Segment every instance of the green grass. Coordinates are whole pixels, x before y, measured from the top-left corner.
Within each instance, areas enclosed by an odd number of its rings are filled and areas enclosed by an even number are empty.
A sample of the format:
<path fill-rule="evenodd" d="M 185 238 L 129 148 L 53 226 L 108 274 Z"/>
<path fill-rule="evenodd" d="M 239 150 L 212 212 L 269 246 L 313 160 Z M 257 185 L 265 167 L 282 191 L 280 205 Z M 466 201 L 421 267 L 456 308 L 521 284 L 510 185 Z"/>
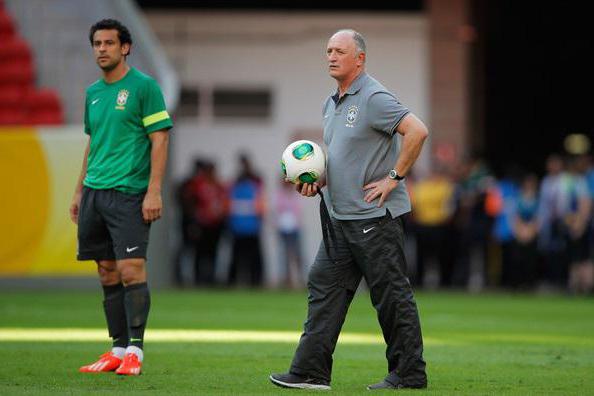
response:
<path fill-rule="evenodd" d="M 547 394 L 570 395 L 594 394 L 594 300 L 561 296 L 542 296 L 499 294 L 468 295 L 455 293 L 419 293 L 417 297 L 426 344 L 425 357 L 428 364 L 429 388 L 423 391 L 398 391 L 402 394 L 460 395 L 497 394 L 538 395 Z M 285 371 L 288 367 L 296 344 L 256 342 L 230 343 L 186 342 L 147 342 L 144 375 L 137 378 L 122 378 L 111 374 L 83 375 L 76 372 L 78 366 L 91 360 L 108 348 L 108 342 L 0 342 L 0 394 L 131 394 L 183 394 L 252 395 L 310 393 L 276 388 L 267 382 L 269 373 Z M 153 291 L 149 329 L 203 329 L 300 331 L 305 316 L 306 298 L 304 293 L 217 290 L 213 291 Z M 1 291 L 0 296 L 0 331 L 5 328 L 104 328 L 100 292 L 40 291 Z M 365 394 L 365 385 L 382 379 L 386 369 L 383 345 L 339 344 L 334 356 L 332 394 Z M 355 298 L 342 332 L 379 334 L 379 327 L 367 293 L 361 293 Z"/>

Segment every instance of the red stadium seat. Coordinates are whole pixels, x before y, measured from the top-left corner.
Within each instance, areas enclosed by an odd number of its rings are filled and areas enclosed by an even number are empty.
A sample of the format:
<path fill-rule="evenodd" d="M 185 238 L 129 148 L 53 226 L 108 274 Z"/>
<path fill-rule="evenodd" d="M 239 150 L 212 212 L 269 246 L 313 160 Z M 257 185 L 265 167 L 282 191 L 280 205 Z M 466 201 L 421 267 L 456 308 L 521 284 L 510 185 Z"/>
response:
<path fill-rule="evenodd" d="M 0 42 L 0 63 L 3 63 L 19 61 L 24 61 L 31 62 L 32 59 L 31 52 L 29 45 L 22 38 L 13 37 L 13 38 Z"/>
<path fill-rule="evenodd" d="M 0 125 L 21 125 L 26 124 L 27 116 L 26 111 L 24 107 L 20 109 L 16 108 L 4 108 L 0 107 Z"/>
<path fill-rule="evenodd" d="M 55 125 L 63 123 L 63 113 L 60 99 L 55 91 L 47 89 L 40 89 L 42 90 L 30 91 L 25 94 L 25 104 L 28 110 L 27 124 L 28 123 L 35 125 Z"/>
<path fill-rule="evenodd" d="M 10 84 L 6 85 L 0 86 L 0 107 L 4 108 L 9 107 L 18 107 L 24 105 L 24 100 L 26 93 L 24 89 L 20 85 L 14 84 Z"/>
<path fill-rule="evenodd" d="M 35 125 L 62 125 L 64 122 L 62 114 L 58 112 L 50 111 L 38 112 L 40 113 L 29 114 L 26 119 L 26 124 Z"/>
<path fill-rule="evenodd" d="M 35 73 L 31 49 L 26 41 L 16 35 L 14 23 L 11 16 L 4 8 L 2 0 L 0 0 L 0 125 L 58 125 L 64 123 L 62 104 L 56 92 L 46 89 L 35 90 Z"/>
<path fill-rule="evenodd" d="M 26 101 L 29 108 L 36 110 L 48 109 L 55 110 L 61 110 L 60 100 L 56 92 L 52 90 L 48 89 L 38 89 L 40 90 L 30 91 L 26 93 Z"/>
<path fill-rule="evenodd" d="M 0 63 L 0 86 L 8 84 L 16 84 L 20 85 L 24 88 L 26 88 L 33 84 L 34 78 L 34 71 L 31 62 L 14 62 L 8 64 L 4 63 Z"/>
<path fill-rule="evenodd" d="M 9 39 L 15 35 L 15 30 L 13 22 L 11 17 L 5 10 L 0 8 L 0 40 L 5 41 Z"/>

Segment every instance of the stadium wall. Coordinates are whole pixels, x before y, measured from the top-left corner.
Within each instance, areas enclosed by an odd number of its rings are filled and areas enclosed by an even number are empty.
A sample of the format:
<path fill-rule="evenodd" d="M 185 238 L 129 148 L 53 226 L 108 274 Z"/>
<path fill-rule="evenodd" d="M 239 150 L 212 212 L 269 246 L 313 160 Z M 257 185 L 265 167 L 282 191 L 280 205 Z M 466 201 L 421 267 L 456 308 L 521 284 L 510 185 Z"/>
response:
<path fill-rule="evenodd" d="M 0 218 L 0 286 L 19 286 L 35 285 L 42 287 L 62 285 L 69 286 L 80 284 L 80 277 L 96 277 L 96 265 L 92 262 L 76 262 L 76 227 L 69 218 L 69 209 L 76 181 L 80 173 L 87 138 L 82 131 L 82 124 L 64 127 L 0 127 L 0 207 L 2 211 Z M 149 281 L 156 286 L 169 284 L 169 265 L 152 265 L 152 263 L 168 263 L 168 244 L 166 218 L 152 226 L 149 254 Z M 67 282 L 70 277 L 77 282 Z M 22 282 L 29 279 L 34 283 Z"/>
<path fill-rule="evenodd" d="M 79 127 L 53 128 L 34 128 L 17 127 L 0 129 L 0 173 L 3 181 L 0 185 L 0 205 L 3 209 L 3 214 L 0 218 L 0 276 L 87 275 L 94 272 L 94 267 L 79 264 L 75 260 L 76 248 L 76 226 L 69 220 L 68 212 L 74 186 L 80 172 L 86 140 Z"/>

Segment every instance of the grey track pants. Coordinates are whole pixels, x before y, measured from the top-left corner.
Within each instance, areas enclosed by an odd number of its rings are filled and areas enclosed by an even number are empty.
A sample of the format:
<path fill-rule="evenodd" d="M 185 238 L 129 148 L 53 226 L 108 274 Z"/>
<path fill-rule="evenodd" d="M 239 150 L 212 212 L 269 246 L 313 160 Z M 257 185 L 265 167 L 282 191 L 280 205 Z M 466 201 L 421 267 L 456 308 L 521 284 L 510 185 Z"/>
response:
<path fill-rule="evenodd" d="M 369 287 L 372 303 L 375 308 L 387 347 L 388 374 L 392 379 L 396 375 L 404 384 L 412 386 L 426 384 L 425 362 L 422 357 L 423 347 L 419 317 L 412 289 L 406 274 L 406 265 L 403 247 L 404 241 L 403 221 L 401 217 L 393 218 L 389 213 L 384 217 L 361 220 L 331 220 L 337 239 L 330 243 L 331 258 L 327 255 L 323 241 L 308 277 L 308 317 L 290 368 L 290 372 L 331 381 L 332 357 L 339 334 L 355 292 L 363 275 Z"/>

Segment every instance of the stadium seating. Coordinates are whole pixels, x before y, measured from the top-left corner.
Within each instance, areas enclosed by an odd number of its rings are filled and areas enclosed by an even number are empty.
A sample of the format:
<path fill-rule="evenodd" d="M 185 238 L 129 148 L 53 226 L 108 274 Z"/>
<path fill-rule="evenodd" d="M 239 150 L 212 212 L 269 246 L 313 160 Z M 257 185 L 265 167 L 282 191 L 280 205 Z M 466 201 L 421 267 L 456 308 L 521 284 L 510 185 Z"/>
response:
<path fill-rule="evenodd" d="M 18 35 L 12 18 L 5 8 L 0 0 L 0 125 L 59 125 L 64 123 L 63 111 L 61 100 L 54 90 L 37 88 L 35 84 L 36 75 L 31 50 L 27 42 Z"/>
<path fill-rule="evenodd" d="M 8 14 L 3 8 L 3 6 L 0 2 L 0 41 L 4 41 L 9 38 L 14 36 L 15 33 L 13 24 L 12 19 Z"/>
<path fill-rule="evenodd" d="M 27 91 L 25 102 L 28 104 L 29 114 L 29 122 L 36 125 L 49 124 L 61 124 L 62 122 L 61 102 L 55 91 L 46 89 L 39 89 L 41 90 Z"/>

